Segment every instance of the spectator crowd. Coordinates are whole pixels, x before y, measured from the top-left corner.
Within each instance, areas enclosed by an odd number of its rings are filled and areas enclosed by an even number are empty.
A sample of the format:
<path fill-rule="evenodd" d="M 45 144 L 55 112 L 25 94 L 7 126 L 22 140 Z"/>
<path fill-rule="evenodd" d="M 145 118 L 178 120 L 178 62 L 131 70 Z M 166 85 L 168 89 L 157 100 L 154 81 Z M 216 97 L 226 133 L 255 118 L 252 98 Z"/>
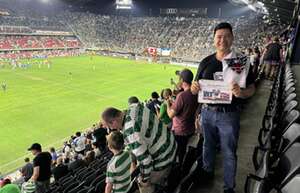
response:
<path fill-rule="evenodd" d="M 3 50 L 7 50 L 14 49 L 12 50 L 23 49 L 48 49 L 69 48 L 76 48 L 80 47 L 80 43 L 79 40 L 74 37 L 69 37 L 67 38 L 63 36 L 51 36 L 24 36 L 18 35 L 20 36 L 12 35 L 3 35 L 5 36 L 0 36 L 0 51 Z"/>
<path fill-rule="evenodd" d="M 139 55 L 143 54 L 144 50 L 149 47 L 164 48 L 170 48 L 172 57 L 184 59 L 191 59 L 199 61 L 213 51 L 213 35 L 210 33 L 214 26 L 222 20 L 218 18 L 212 18 L 164 17 L 141 17 L 129 16 L 107 15 L 101 15 L 85 12 L 72 12 L 66 11 L 51 17 L 40 16 L 40 18 L 23 15 L 21 16 L 6 16 L 0 17 L 0 33 L 31 33 L 37 30 L 58 31 L 72 31 L 82 42 L 86 48 L 98 48 L 102 50 L 125 52 L 133 53 Z M 262 47 L 263 39 L 275 31 L 280 31 L 286 27 L 283 25 L 273 25 L 263 22 L 261 16 L 252 15 L 249 17 L 242 17 L 226 19 L 234 28 L 235 40 L 235 48 L 241 50 L 245 50 L 250 47 L 254 49 L 255 46 Z M 75 47 L 82 46 L 77 38 L 71 41 L 63 37 L 10 36 L 4 35 L 0 35 L 1 42 L 0 49 L 23 48 L 46 48 L 69 47 Z M 12 28 L 7 26 L 23 26 L 18 28 Z"/>
<path fill-rule="evenodd" d="M 278 28 L 262 25 L 257 18 L 241 18 L 228 20 L 232 25 L 228 23 L 220 23 L 220 19 L 198 18 L 140 17 L 106 16 L 87 13 L 66 12 L 55 17 L 56 21 L 64 19 L 81 39 L 87 47 L 98 47 L 105 50 L 115 50 L 138 53 L 148 47 L 165 47 L 173 49 L 173 56 L 188 58 L 203 59 L 195 76 L 190 69 L 184 69 L 177 73 L 178 79 L 174 89 L 164 88 L 160 94 L 153 92 L 149 101 L 142 102 L 135 96 L 128 98 L 128 108 L 124 111 L 111 107 L 104 110 L 101 114 L 101 120 L 84 133 L 78 131 L 65 142 L 61 150 L 57 151 L 53 147 L 43 152 L 40 143 L 33 143 L 28 149 L 34 156 L 32 163 L 26 157 L 24 166 L 20 171 L 20 178 L 13 185 L 9 178 L 1 179 L 0 193 L 10 188 L 15 192 L 29 192 L 44 193 L 51 189 L 51 178 L 56 183 L 62 185 L 59 180 L 72 175 L 79 179 L 84 180 L 92 175 L 79 175 L 76 170 L 93 167 L 98 160 L 105 155 L 110 161 L 105 163 L 106 173 L 105 188 L 95 189 L 106 193 L 117 192 L 130 192 L 134 187 L 134 182 L 138 181 L 138 188 L 141 193 L 151 193 L 164 188 L 168 183 L 168 178 L 175 167 L 179 179 L 185 177 L 193 162 L 202 153 L 197 151 L 199 146 L 203 146 L 203 166 L 200 178 L 204 181 L 213 179 L 214 173 L 214 160 L 217 147 L 221 148 L 224 158 L 224 193 L 234 193 L 237 157 L 236 153 L 239 129 L 239 113 L 242 108 L 243 100 L 252 96 L 255 91 L 255 80 L 264 77 L 272 80 L 276 74 L 276 70 L 283 61 L 284 49 L 278 37 L 269 38 L 266 32 L 278 31 Z M 241 88 L 237 83 L 233 83 L 229 86 L 233 95 L 232 103 L 227 105 L 198 104 L 197 93 L 201 90 L 201 86 L 193 80 L 208 79 L 213 81 L 215 72 L 222 71 L 222 61 L 228 54 L 232 54 L 232 45 L 248 56 L 251 66 L 246 77 L 246 88 Z M 0 35 L 0 49 L 77 47 L 81 44 L 76 38 L 71 41 L 63 37 Z M 77 187 L 83 188 L 83 184 L 78 183 L 73 190 Z M 13 25 L 14 20 L 8 20 L 9 25 Z M 132 176 L 133 171 L 138 171 L 138 175 Z"/>

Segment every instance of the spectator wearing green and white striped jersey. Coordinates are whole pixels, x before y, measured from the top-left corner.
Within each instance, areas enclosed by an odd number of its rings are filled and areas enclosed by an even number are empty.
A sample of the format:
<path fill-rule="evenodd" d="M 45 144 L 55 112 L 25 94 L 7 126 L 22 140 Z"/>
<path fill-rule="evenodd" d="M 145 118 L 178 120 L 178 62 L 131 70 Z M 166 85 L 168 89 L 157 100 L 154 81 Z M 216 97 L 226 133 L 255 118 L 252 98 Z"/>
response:
<path fill-rule="evenodd" d="M 112 158 L 109 162 L 107 167 L 106 176 L 106 184 L 105 193 L 125 193 L 129 192 L 130 189 L 132 184 L 131 181 L 131 174 L 130 170 L 132 161 L 131 162 L 131 157 L 129 152 L 124 150 L 124 141 L 122 133 L 118 131 L 112 131 L 107 137 L 107 141 L 109 150 L 114 154 Z"/>
<path fill-rule="evenodd" d="M 161 122 L 148 108 L 140 104 L 135 104 L 130 106 L 127 110 L 123 112 L 114 108 L 107 108 L 102 114 L 102 119 L 105 127 L 119 130 L 123 133 L 125 144 L 137 159 L 138 164 L 141 169 L 141 176 L 139 180 L 140 193 L 153 193 L 156 185 L 164 185 L 170 171 L 172 164 L 175 160 L 175 157 L 177 146 L 173 133 L 168 129 L 166 125 Z"/>
<path fill-rule="evenodd" d="M 35 186 L 34 182 L 32 181 L 27 181 L 29 182 L 25 182 L 22 184 L 21 193 L 34 193 L 36 189 Z"/>

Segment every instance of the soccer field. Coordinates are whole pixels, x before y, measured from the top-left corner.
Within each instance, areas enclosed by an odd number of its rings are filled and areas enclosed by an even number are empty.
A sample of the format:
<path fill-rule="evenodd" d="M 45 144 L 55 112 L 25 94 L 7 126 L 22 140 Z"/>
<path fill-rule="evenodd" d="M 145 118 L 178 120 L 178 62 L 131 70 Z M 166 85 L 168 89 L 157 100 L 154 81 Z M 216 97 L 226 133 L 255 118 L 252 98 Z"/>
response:
<path fill-rule="evenodd" d="M 33 65 L 27 69 L 12 69 L 7 67 L 3 69 L 0 68 L 0 83 L 6 82 L 7 86 L 7 91 L 0 90 L 0 173 L 6 173 L 12 171 L 23 164 L 23 157 L 29 155 L 27 149 L 33 142 L 40 142 L 46 151 L 50 146 L 61 147 L 63 140 L 78 131 L 89 127 L 94 123 L 99 121 L 100 113 L 105 107 L 112 106 L 122 108 L 126 108 L 128 97 L 134 95 L 143 100 L 150 98 L 151 92 L 155 90 L 160 93 L 160 89 L 170 87 L 170 78 L 178 79 L 175 76 L 175 70 L 180 70 L 184 67 L 170 65 L 156 64 L 152 64 L 123 59 L 95 56 L 91 59 L 89 56 L 74 57 L 56 58 L 51 59 L 52 65 L 49 69 L 45 66 L 39 69 L 38 65 Z"/>

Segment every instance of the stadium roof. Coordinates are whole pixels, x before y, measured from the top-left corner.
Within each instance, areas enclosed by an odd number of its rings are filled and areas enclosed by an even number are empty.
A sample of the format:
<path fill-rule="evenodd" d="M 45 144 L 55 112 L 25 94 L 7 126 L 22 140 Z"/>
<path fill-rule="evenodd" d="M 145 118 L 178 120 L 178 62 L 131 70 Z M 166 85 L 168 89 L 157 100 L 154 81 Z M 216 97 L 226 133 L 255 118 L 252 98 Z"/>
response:
<path fill-rule="evenodd" d="M 156 0 L 133 0 L 136 7 L 135 11 L 141 11 L 144 9 L 148 11 L 147 8 L 162 8 L 185 7 L 189 7 L 193 8 L 198 7 L 208 7 L 210 13 L 219 7 L 222 7 L 223 13 L 228 12 L 229 14 L 234 12 L 235 7 L 228 2 L 230 2 L 236 5 L 240 5 L 241 7 L 245 7 L 245 4 L 250 4 L 249 8 L 253 7 L 254 4 L 263 6 L 263 9 L 256 8 L 258 9 L 255 11 L 268 13 L 269 17 L 264 18 L 269 18 L 274 21 L 280 21 L 289 24 L 294 15 L 295 10 L 298 8 L 297 2 L 298 0 L 200 0 Z M 114 4 L 115 0 L 47 0 L 49 6 L 45 6 L 45 0 L 1 0 L 1 5 L 8 5 L 4 7 L 12 7 L 16 12 L 20 9 L 17 7 L 26 7 L 28 3 L 31 6 L 36 10 L 41 10 L 44 14 L 45 12 L 46 7 L 49 13 L 54 13 L 61 9 L 65 11 L 65 7 L 71 4 L 73 8 L 84 8 L 84 10 L 94 11 L 99 12 L 104 9 L 114 8 Z M 227 6 L 226 3 L 230 5 L 231 6 Z"/>
<path fill-rule="evenodd" d="M 278 19 L 283 22 L 288 23 L 293 18 L 294 12 L 297 7 L 297 3 L 296 0 L 260 0 L 265 6 L 267 9 L 271 18 L 275 20 Z"/>
<path fill-rule="evenodd" d="M 288 23 L 291 21 L 298 6 L 297 2 L 299 2 L 299 0 L 230 0 L 228 1 L 236 5 L 247 5 L 255 11 L 258 12 L 268 15 L 270 19 L 281 22 Z"/>

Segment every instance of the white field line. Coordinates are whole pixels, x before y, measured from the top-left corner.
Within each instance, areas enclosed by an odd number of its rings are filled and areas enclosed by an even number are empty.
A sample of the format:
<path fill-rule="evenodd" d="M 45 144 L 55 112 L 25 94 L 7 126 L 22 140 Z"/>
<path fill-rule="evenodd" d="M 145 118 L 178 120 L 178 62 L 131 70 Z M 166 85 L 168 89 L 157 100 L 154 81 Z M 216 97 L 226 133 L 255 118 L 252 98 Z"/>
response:
<path fill-rule="evenodd" d="M 95 92 L 91 92 L 81 89 L 77 88 L 73 86 L 68 86 L 64 84 L 54 81 L 48 80 L 41 78 L 40 79 L 40 81 L 50 82 L 50 83 L 61 86 L 67 88 L 68 88 L 71 90 L 82 92 L 82 93 L 94 95 L 98 97 L 102 97 L 106 99 L 111 99 L 114 97 L 108 97 L 105 95 L 96 94 Z M 30 153 L 29 153 L 22 156 L 12 161 L 7 163 L 0 166 L 0 169 L 4 168 L 17 162 L 31 155 Z M 58 141 L 48 145 L 48 146 L 42 148 L 45 149 L 49 148 L 53 146 L 55 146 L 54 145 L 62 142 L 69 138 L 69 136 Z M 190 65 L 177 63 L 175 64 L 170 64 L 173 65 L 184 66 L 195 67 L 194 65 Z M 15 72 L 16 75 L 22 76 L 26 78 L 31 78 L 32 80 L 32 77 L 27 76 L 20 73 Z M 113 81 L 117 83 L 120 81 Z M 17 167 L 16 167 L 13 169 L 11 170 L 17 169 Z M 40 77 L 35 77 L 35 78 L 39 78 Z"/>
<path fill-rule="evenodd" d="M 13 160 L 13 161 L 7 163 L 0 166 L 0 169 L 10 165 L 19 161 L 20 160 L 24 159 L 26 157 L 30 156 L 31 154 L 32 153 L 28 153 L 18 158 Z M 70 137 L 65 137 L 67 138 L 64 138 L 60 140 L 58 140 L 58 141 L 48 145 L 45 147 L 42 148 L 44 149 L 49 149 L 49 148 L 54 146 L 54 145 L 62 142 L 68 139 Z"/>
<path fill-rule="evenodd" d="M 58 80 L 57 82 L 52 80 L 42 79 L 38 81 L 42 81 L 50 83 L 53 85 L 60 86 L 69 90 L 74 91 L 80 92 L 80 93 L 98 97 L 102 99 L 103 100 L 108 99 L 106 100 L 111 100 L 118 99 L 118 97 L 110 96 L 109 97 L 106 95 L 101 94 L 97 94 L 97 92 L 92 92 L 87 90 L 81 89 L 77 87 L 72 86 L 61 83 Z M 117 83 L 116 84 L 127 79 L 123 78 L 120 78 L 113 81 L 108 82 L 111 84 Z M 29 76 L 25 75 L 15 72 L 16 75 L 31 79 Z M 10 108 L 8 104 L 7 108 L 1 108 L 0 111 L 4 111 L 11 110 L 11 106 Z M 24 106 L 33 105 L 31 104 L 24 104 L 26 105 L 21 105 L 22 107 Z M 40 95 L 40 98 L 46 98 L 41 96 L 43 95 Z M 20 108 L 20 106 L 18 106 L 14 108 Z M 34 78 L 38 78 L 40 77 L 36 77 Z M 111 87 L 110 85 L 109 87 Z M 48 98 L 47 99 L 48 101 Z"/>
<path fill-rule="evenodd" d="M 107 95 L 104 95 L 98 94 L 95 92 L 91 92 L 86 90 L 80 89 L 76 87 L 67 85 L 54 81 L 43 79 L 42 78 L 38 81 L 44 81 L 49 83 L 67 88 L 71 90 L 81 92 L 81 93 L 93 95 L 99 97 L 103 99 L 110 99 L 112 100 L 118 97 L 107 97 Z M 22 160 L 26 157 L 30 156 L 32 154 L 28 153 L 16 159 L 15 159 L 12 161 L 7 163 L 0 166 L 0 170 L 10 165 L 12 165 L 17 162 Z M 64 138 L 46 146 L 46 149 L 51 147 L 66 140 L 66 139 L 70 137 L 65 137 L 67 138 Z M 29 76 L 21 74 L 21 73 L 14 72 L 16 75 L 21 76 L 27 78 L 29 78 Z M 123 78 L 119 78 L 116 82 L 116 80 L 112 82 L 111 81 L 112 85 L 114 82 L 117 83 L 121 80 L 127 80 Z M 8 109 L 1 109 L 0 111 L 5 111 Z M 12 168 L 11 170 L 17 169 L 19 167 L 14 167 L 16 168 Z M 44 146 L 43 149 L 45 149 Z M 38 78 L 40 77 L 35 77 Z M 32 104 L 27 104 L 30 105 Z M 19 108 L 18 106 L 17 108 Z"/>

